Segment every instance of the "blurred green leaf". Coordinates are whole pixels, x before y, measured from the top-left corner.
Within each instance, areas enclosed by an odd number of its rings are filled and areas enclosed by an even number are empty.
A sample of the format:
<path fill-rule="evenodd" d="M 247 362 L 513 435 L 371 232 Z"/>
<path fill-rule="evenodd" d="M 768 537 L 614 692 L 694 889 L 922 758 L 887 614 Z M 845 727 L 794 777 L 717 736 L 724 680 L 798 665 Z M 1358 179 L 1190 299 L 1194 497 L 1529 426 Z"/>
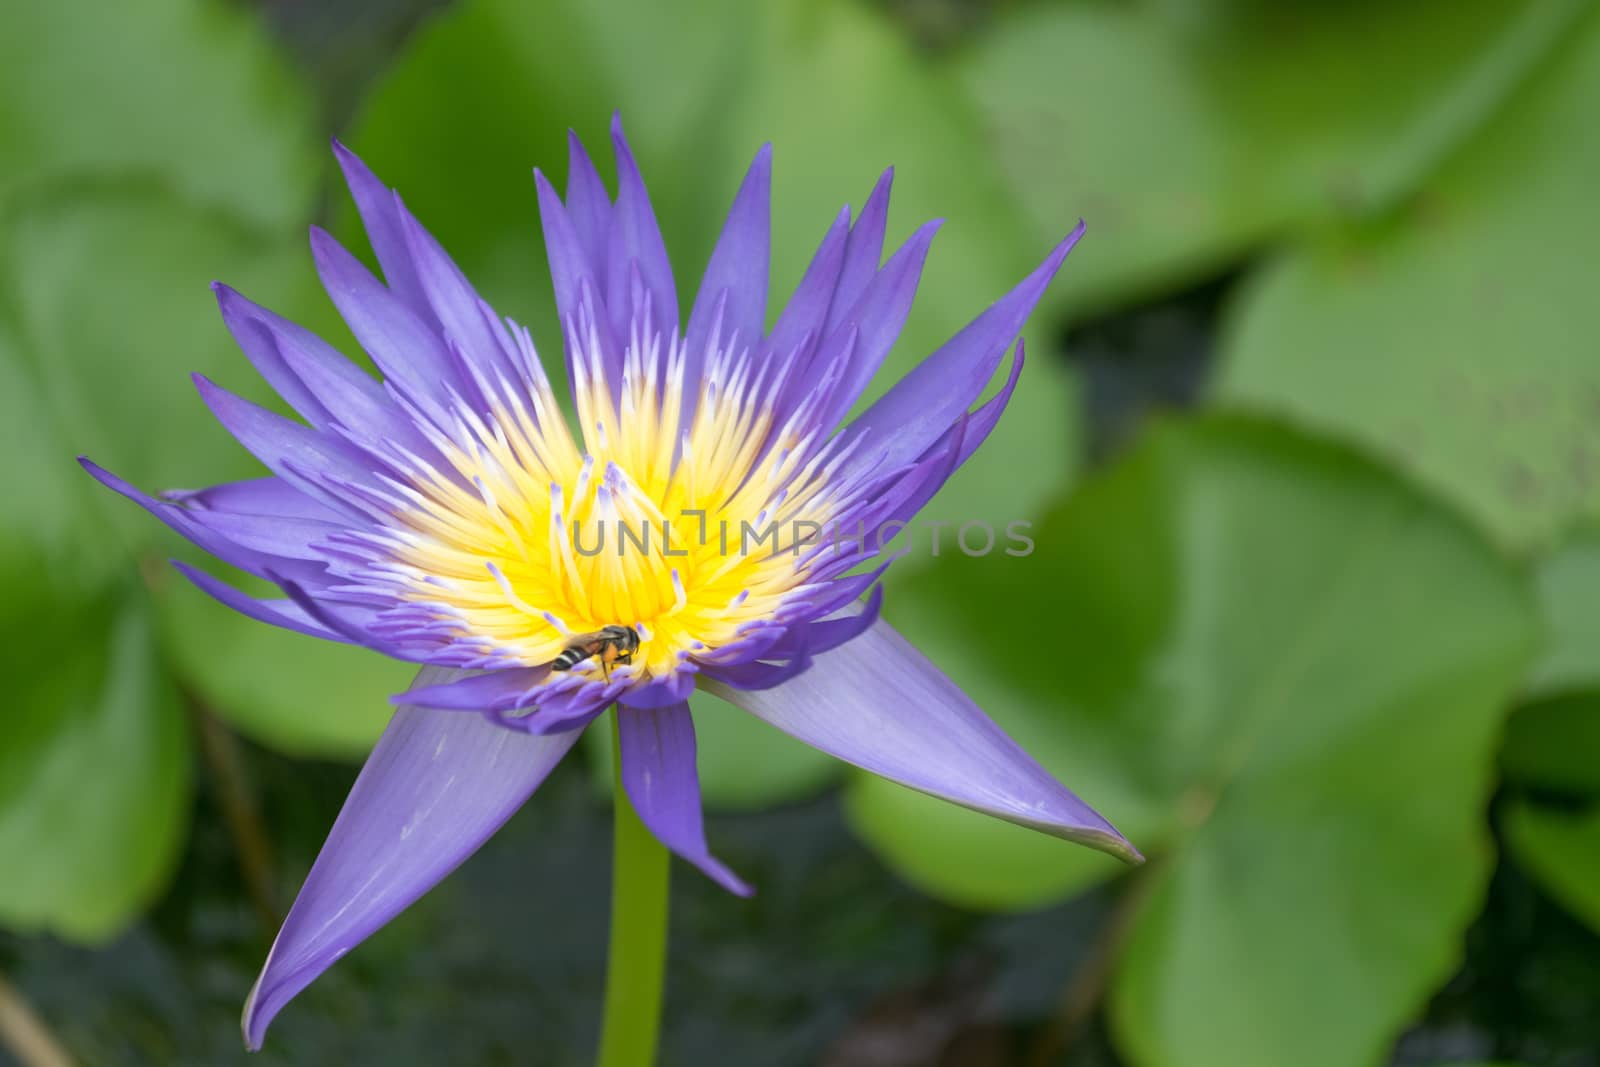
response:
<path fill-rule="evenodd" d="M 0 716 L 0 871 L 0 924 L 52 931 L 73 939 L 98 941 L 117 933 L 165 885 L 184 835 L 189 787 L 188 740 L 175 694 L 156 657 L 144 598 L 129 579 L 130 562 L 95 521 L 90 482 L 74 464 L 24 350 L 17 293 L 0 285 L 0 481 L 8 495 L 0 531 L 0 669 L 10 681 L 6 713 Z"/>
<path fill-rule="evenodd" d="M 802 799 L 816 793 L 843 774 L 844 764 L 777 731 L 740 709 L 708 693 L 696 692 L 692 697 L 697 743 L 697 765 L 704 803 L 711 808 L 726 811 L 752 810 Z M 589 767 L 596 782 L 608 795 L 612 787 L 612 718 L 604 715 L 587 730 L 583 741 L 589 756 Z"/>
<path fill-rule="evenodd" d="M 1521 802 L 1507 812 L 1505 824 L 1508 845 L 1514 857 L 1543 887 L 1551 896 L 1595 930 L 1600 931 L 1600 808 L 1584 814 L 1571 814 Z"/>
<path fill-rule="evenodd" d="M 621 109 L 672 255 L 685 313 L 742 173 L 761 141 L 776 145 L 771 317 L 781 307 L 842 203 L 860 204 L 883 167 L 898 165 L 891 232 L 903 235 L 932 215 L 948 217 L 907 328 L 870 395 L 875 395 L 1017 282 L 1075 219 L 1027 241 L 963 100 L 875 11 L 852 2 L 754 4 L 718 0 L 652 8 L 622 2 L 549 4 L 536 11 L 507 0 L 469 0 L 424 31 L 369 101 L 353 142 L 384 180 L 396 186 L 498 309 L 533 324 L 548 364 L 560 363 L 529 170 L 538 164 L 560 185 L 567 166 L 566 128 L 577 128 L 602 169 L 611 171 L 608 126 L 613 109 Z M 1069 480 L 1075 464 L 1072 405 L 1060 368 L 1037 356 L 996 433 L 928 509 L 927 519 L 982 519 L 997 525 L 1032 514 Z M 704 789 L 717 802 L 738 806 L 790 796 L 829 773 L 814 753 L 730 714 L 699 718 Z M 360 246 L 352 210 L 345 204 L 345 233 Z M 503 118 L 508 100 L 517 102 L 519 121 L 508 129 Z M 909 575 L 923 561 L 909 557 L 896 567 Z"/>
<path fill-rule="evenodd" d="M 1600 16 L 1590 17 L 1479 137 L 1451 161 L 1410 208 L 1369 231 L 1329 239 L 1264 270 L 1242 298 L 1227 342 L 1220 394 L 1264 406 L 1354 439 L 1392 459 L 1450 496 L 1505 543 L 1523 547 L 1545 545 L 1577 516 L 1600 516 L 1600 366 L 1593 355 L 1600 314 L 1587 254 L 1600 242 L 1600 215 L 1592 207 L 1600 177 L 1600 139 L 1594 137 L 1593 101 L 1600 95 Z"/>
<path fill-rule="evenodd" d="M 1503 705 L 1534 651 L 1535 617 L 1525 581 L 1463 524 L 1365 458 L 1269 423 L 1226 417 L 1161 427 L 1106 474 L 1090 481 L 1033 534 L 1039 549 L 1027 558 L 952 559 L 888 607 L 890 615 L 1042 762 L 1153 855 L 1152 884 L 1112 994 L 1122 1048 L 1139 1064 L 1345 1063 L 1369 1061 L 1450 967 L 1460 933 L 1475 911 L 1489 864 L 1481 820 Z M 867 839 L 914 882 L 965 904 L 1008 907 L 1039 905 L 1115 868 L 1057 840 L 992 825 L 986 838 L 967 814 L 864 775 L 852 783 L 848 811 Z M 958 629 L 929 627 L 936 614 L 954 615 Z"/>
<path fill-rule="evenodd" d="M 176 693 L 158 665 L 145 598 L 135 590 L 123 598 L 74 596 L 71 583 L 48 576 L 37 560 L 13 555 L 0 561 L 6 596 L 0 606 L 0 630 L 4 639 L 3 666 L 11 685 L 6 714 L 0 717 L 0 870 L 0 922 L 26 929 L 46 929 L 76 940 L 101 941 L 113 935 L 157 895 L 175 865 L 186 830 L 190 782 L 188 734 Z"/>
<path fill-rule="evenodd" d="M 1033 4 L 1004 19 L 963 58 L 959 68 L 1016 194 L 1039 227 L 1054 230 L 1084 215 L 1091 237 L 1059 295 L 1074 307 L 1104 307 L 1214 271 L 1265 238 L 1343 215 L 1371 213 L 1412 190 L 1445 154 L 1474 132 L 1558 41 L 1588 0 L 1428 0 L 1400 4 L 1363 0 L 1353 3 Z"/>
<path fill-rule="evenodd" d="M 251 221 L 281 226 L 308 219 L 319 175 L 311 98 L 274 48 L 256 13 L 216 0 L 145 0 L 137 4 L 106 4 L 85 0 L 0 5 L 0 158 L 7 161 L 0 178 L 0 197 L 29 182 L 47 183 L 65 174 L 145 173 L 159 176 L 204 204 L 226 205 Z"/>
<path fill-rule="evenodd" d="M 0 295 L 0 485 L 4 485 L 9 503 L 0 519 L 0 560 L 25 558 L 90 592 L 116 571 L 123 561 L 117 552 L 107 552 L 91 521 L 90 487 L 57 432 L 30 368 L 24 364 L 15 332 Z"/>
<path fill-rule="evenodd" d="M 1592 689 L 1558 695 L 1520 707 L 1509 721 L 1500 763 L 1506 776 L 1517 784 L 1559 790 L 1600 793 L 1600 692 Z"/>
<path fill-rule="evenodd" d="M 1546 694 L 1600 685 L 1600 531 L 1585 530 L 1572 537 L 1540 563 L 1537 575 L 1539 597 L 1546 624 L 1546 646 L 1528 685 L 1534 694 Z"/>

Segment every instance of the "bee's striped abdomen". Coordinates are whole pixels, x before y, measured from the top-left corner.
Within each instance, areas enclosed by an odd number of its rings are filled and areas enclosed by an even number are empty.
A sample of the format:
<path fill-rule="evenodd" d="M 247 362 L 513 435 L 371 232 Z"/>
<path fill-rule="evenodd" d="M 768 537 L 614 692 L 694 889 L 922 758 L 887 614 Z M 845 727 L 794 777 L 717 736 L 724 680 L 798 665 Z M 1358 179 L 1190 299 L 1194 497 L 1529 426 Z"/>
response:
<path fill-rule="evenodd" d="M 573 646 L 565 649 L 552 662 L 551 669 L 555 671 L 568 671 L 593 654 L 593 650 L 582 646 Z"/>

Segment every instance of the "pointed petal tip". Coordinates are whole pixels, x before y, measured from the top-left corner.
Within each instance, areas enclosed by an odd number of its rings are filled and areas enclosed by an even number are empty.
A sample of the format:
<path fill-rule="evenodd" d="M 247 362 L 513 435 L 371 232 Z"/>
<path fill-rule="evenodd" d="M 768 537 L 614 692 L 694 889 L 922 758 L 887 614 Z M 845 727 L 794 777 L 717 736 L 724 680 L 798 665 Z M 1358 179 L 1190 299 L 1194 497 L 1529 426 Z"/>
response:
<path fill-rule="evenodd" d="M 260 1013 L 259 1007 L 262 973 L 252 986 L 241 1014 L 240 1023 L 241 1036 L 245 1049 L 250 1052 L 259 1052 L 262 1046 L 266 1030 L 276 1013 L 272 1012 Z"/>
<path fill-rule="evenodd" d="M 702 870 L 720 886 L 734 895 L 747 899 L 752 898 L 756 893 L 755 887 L 744 881 L 723 863 L 711 858 L 707 864 L 702 865 Z"/>
<path fill-rule="evenodd" d="M 1143 865 L 1147 858 L 1130 842 L 1115 830 L 1106 831 L 1095 831 L 1085 836 L 1083 843 L 1117 858 L 1133 866 Z"/>

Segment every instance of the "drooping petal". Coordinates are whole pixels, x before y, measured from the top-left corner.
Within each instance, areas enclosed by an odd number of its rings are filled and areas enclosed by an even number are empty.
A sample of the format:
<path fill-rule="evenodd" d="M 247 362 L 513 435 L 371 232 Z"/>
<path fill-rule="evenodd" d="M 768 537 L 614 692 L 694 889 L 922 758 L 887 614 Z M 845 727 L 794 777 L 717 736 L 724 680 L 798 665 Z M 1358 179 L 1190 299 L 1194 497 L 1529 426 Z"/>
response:
<path fill-rule="evenodd" d="M 621 749 L 622 783 L 643 824 L 670 850 L 695 865 L 730 892 L 749 897 L 754 891 L 710 853 L 705 837 L 696 763 L 696 742 L 689 704 L 682 703 L 649 709 L 619 707 L 615 715 Z"/>
<path fill-rule="evenodd" d="M 710 690 L 798 739 L 847 762 L 917 790 L 972 809 L 1133 860 L 1141 858 L 1135 849 L 1101 816 L 1059 783 L 978 708 L 962 691 L 884 622 L 880 621 L 856 639 L 817 657 L 811 670 L 776 688 L 746 691 L 710 683 Z"/>
<path fill-rule="evenodd" d="M 739 348 L 755 349 L 764 332 L 770 255 L 770 199 L 772 148 L 768 143 L 759 150 L 739 189 L 706 270 L 684 333 L 688 352 L 703 352 L 708 345 L 718 306 L 722 306 L 721 327 L 723 341 L 736 334 Z"/>
<path fill-rule="evenodd" d="M 337 960 L 454 870 L 519 808 L 578 739 L 578 732 L 540 736 L 505 729 L 479 716 L 425 710 L 407 706 L 398 709 L 361 772 L 277 938 L 245 1006 L 242 1022 L 246 1045 L 258 1049 L 268 1025 L 283 1006 Z M 455 672 L 429 667 L 418 676 L 423 685 L 448 680 Z"/>
<path fill-rule="evenodd" d="M 1025 279 L 898 382 L 842 431 L 847 438 L 870 429 L 878 440 L 889 442 L 888 463 L 903 462 L 921 453 L 948 428 L 952 421 L 976 400 L 1064 260 L 1085 231 L 1082 223 Z"/>

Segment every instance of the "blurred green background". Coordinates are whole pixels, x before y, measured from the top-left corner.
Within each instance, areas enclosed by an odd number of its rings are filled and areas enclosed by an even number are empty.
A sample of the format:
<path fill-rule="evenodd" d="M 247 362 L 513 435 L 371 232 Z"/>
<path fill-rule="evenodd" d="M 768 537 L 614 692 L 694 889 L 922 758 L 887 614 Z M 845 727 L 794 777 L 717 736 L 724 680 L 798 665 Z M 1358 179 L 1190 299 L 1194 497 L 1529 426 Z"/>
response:
<path fill-rule="evenodd" d="M 1081 215 L 1090 228 L 1032 325 L 1029 376 L 995 438 L 932 505 L 935 518 L 1035 521 L 1033 557 L 907 557 L 892 581 L 885 611 L 1004 725 L 1153 857 L 1141 870 L 845 771 L 722 705 L 699 708 L 713 846 L 761 892 L 742 902 L 678 870 L 663 1063 L 867 1067 L 1346 1067 L 1451 1064 L 1592 1067 L 1600 1061 L 1600 310 L 1592 261 L 1600 242 L 1600 4 L 1583 0 L 689 0 L 685 2 L 458 0 L 79 0 L 0 6 L 0 653 L 9 689 L 0 714 L 0 1063 L 32 1066 L 245 1063 L 234 1021 L 271 938 L 407 668 L 229 616 L 161 562 L 184 548 L 76 469 L 84 452 L 146 487 L 193 487 L 254 472 L 187 387 L 191 370 L 265 401 L 205 288 L 216 277 L 356 350 L 313 283 L 304 226 L 320 220 L 362 247 L 325 141 L 344 137 L 405 197 L 500 309 L 553 336 L 529 168 L 564 175 L 567 126 L 598 146 L 613 108 L 625 116 L 683 286 L 696 280 L 745 163 L 763 139 L 776 144 L 774 294 L 787 294 L 834 211 L 897 165 L 891 238 L 933 215 L 947 218 L 910 325 L 879 390 L 1020 277 Z M 300 996 L 272 1030 L 259 1064 L 584 1064 L 597 1037 L 610 842 L 603 757 L 569 761 L 479 857 Z M 1043 633 L 1060 654 L 993 659 L 996 633 Z"/>

